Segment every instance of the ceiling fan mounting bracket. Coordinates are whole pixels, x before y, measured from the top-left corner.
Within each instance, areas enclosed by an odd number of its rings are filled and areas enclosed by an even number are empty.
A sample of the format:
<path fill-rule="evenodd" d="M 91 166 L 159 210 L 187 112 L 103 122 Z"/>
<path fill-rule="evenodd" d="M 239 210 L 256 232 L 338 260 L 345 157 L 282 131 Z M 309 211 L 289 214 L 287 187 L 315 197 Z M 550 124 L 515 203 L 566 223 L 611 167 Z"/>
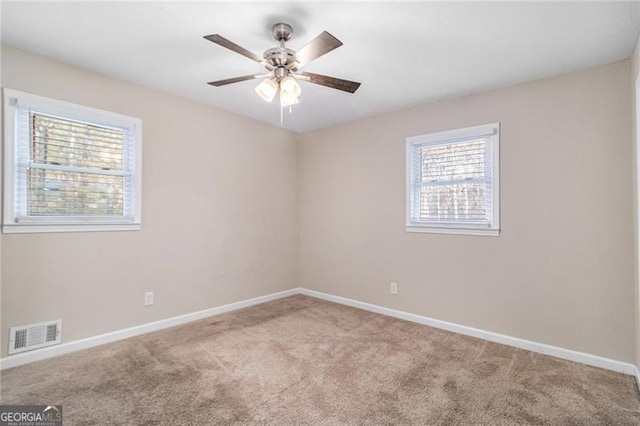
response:
<path fill-rule="evenodd" d="M 272 32 L 273 36 L 277 41 L 282 42 L 288 41 L 292 37 L 293 30 L 291 26 L 285 23 L 276 23 L 272 28 Z"/>

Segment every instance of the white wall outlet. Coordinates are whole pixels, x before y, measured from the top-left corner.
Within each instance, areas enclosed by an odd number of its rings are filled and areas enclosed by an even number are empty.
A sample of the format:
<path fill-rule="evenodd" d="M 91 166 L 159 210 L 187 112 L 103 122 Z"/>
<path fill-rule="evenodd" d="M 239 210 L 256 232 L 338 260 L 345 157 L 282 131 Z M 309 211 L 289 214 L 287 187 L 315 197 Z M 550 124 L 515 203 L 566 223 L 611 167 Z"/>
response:
<path fill-rule="evenodd" d="M 391 282 L 390 285 L 390 294 L 398 294 L 398 287 L 397 283 L 393 282 Z"/>
<path fill-rule="evenodd" d="M 145 292 L 144 297 L 144 306 L 150 306 L 154 304 L 154 292 Z"/>

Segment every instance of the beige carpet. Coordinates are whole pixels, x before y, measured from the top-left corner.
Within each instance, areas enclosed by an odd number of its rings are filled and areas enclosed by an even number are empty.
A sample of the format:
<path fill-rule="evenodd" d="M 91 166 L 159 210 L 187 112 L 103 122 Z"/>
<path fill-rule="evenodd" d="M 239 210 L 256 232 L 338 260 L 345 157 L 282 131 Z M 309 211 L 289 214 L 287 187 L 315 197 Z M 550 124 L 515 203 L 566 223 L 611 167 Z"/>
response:
<path fill-rule="evenodd" d="M 633 377 L 582 365 L 302 296 L 295 296 L 216 317 L 2 372 L 2 404 L 63 404 L 65 424 L 194 425 L 224 424 L 333 425 L 463 424 L 640 425 L 640 401 Z"/>

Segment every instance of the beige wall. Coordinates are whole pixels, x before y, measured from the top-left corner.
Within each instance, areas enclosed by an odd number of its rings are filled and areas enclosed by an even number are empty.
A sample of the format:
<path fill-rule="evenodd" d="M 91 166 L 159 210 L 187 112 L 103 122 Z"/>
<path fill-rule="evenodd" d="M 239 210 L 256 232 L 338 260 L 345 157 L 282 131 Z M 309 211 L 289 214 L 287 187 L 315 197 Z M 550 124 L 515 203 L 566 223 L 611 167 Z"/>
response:
<path fill-rule="evenodd" d="M 634 299 L 632 213 L 632 164 L 630 64 L 628 60 L 603 67 L 481 94 L 419 107 L 301 136 L 299 151 L 300 284 L 304 287 L 452 322 L 628 362 L 634 362 Z M 492 122 L 501 122 L 501 237 L 485 237 L 406 233 L 404 229 L 405 197 L 405 137 Z M 389 281 L 399 284 L 399 295 L 389 295 Z"/>
<path fill-rule="evenodd" d="M 2 311 L 3 313 L 2 304 L 2 244 L 2 234 L 0 231 L 0 344 L 5 345 L 3 338 L 3 336 L 6 332 L 4 331 L 4 327 L 2 327 Z M 0 149 L 0 188 L 3 181 L 3 149 Z M 4 119 L 3 114 L 3 107 L 0 107 L 1 112 L 0 115 L 0 132 L 2 132 L 2 136 L 0 136 L 0 141 L 4 139 L 3 131 L 4 127 L 3 122 Z M 3 61 L 1 51 L 0 52 L 0 86 L 2 79 L 2 63 Z M 0 206 L 3 206 L 2 196 L 0 196 Z M 0 357 L 5 355 L 0 347 Z M 1 12 L 2 8 L 0 5 L 0 22 L 1 20 Z M 1 189 L 0 192 L 1 195 Z"/>
<path fill-rule="evenodd" d="M 638 152 L 639 154 L 638 125 L 637 92 L 639 87 L 640 67 L 640 39 L 639 37 L 631 59 L 631 80 L 630 89 L 632 96 L 631 110 L 632 124 L 633 154 L 632 152 L 633 166 L 632 173 L 633 193 L 634 249 L 634 265 L 635 295 L 634 295 L 636 314 L 635 321 L 636 333 L 635 337 L 636 351 L 635 365 L 640 367 L 640 272 L 639 251 L 640 229 L 638 219 L 638 214 L 639 210 L 638 203 L 640 199 L 638 192 L 640 185 L 638 181 L 640 175 L 638 172 Z"/>
<path fill-rule="evenodd" d="M 138 232 L 4 235 L 1 241 L 2 356 L 7 355 L 7 331 L 10 326 L 62 317 L 66 342 L 281 290 L 301 286 L 453 322 L 629 362 L 635 361 L 635 328 L 632 179 L 632 98 L 629 82 L 636 73 L 628 61 L 465 98 L 445 101 L 295 137 L 288 132 L 161 92 L 119 81 L 4 47 L 2 54 L 2 86 L 141 117 L 144 125 L 143 230 Z M 502 235 L 498 238 L 405 233 L 404 228 L 404 137 L 497 121 L 501 122 L 501 201 Z M 156 304 L 146 309 L 142 304 L 144 291 L 156 291 Z M 387 294 L 390 280 L 400 283 L 397 297 Z"/>
<path fill-rule="evenodd" d="M 4 235 L 2 241 L 2 355 L 7 354 L 7 331 L 11 326 L 51 319 L 63 318 L 64 341 L 74 340 L 295 287 L 297 283 L 297 146 L 291 134 L 279 129 L 161 92 L 126 83 L 4 47 L 2 51 L 2 86 L 139 117 L 143 120 L 143 230 L 138 232 L 71 233 L 18 235 Z M 144 291 L 155 291 L 155 306 L 143 307 Z"/>

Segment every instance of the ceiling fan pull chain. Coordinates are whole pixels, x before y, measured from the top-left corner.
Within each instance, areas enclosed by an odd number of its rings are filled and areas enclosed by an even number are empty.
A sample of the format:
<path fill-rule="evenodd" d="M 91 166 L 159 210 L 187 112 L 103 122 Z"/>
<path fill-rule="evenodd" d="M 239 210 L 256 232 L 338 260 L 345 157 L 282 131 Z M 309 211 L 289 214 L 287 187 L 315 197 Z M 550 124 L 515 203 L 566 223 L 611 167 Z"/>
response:
<path fill-rule="evenodd" d="M 283 126 L 283 112 L 284 106 L 283 108 L 281 104 L 280 106 L 280 124 L 282 128 Z"/>

